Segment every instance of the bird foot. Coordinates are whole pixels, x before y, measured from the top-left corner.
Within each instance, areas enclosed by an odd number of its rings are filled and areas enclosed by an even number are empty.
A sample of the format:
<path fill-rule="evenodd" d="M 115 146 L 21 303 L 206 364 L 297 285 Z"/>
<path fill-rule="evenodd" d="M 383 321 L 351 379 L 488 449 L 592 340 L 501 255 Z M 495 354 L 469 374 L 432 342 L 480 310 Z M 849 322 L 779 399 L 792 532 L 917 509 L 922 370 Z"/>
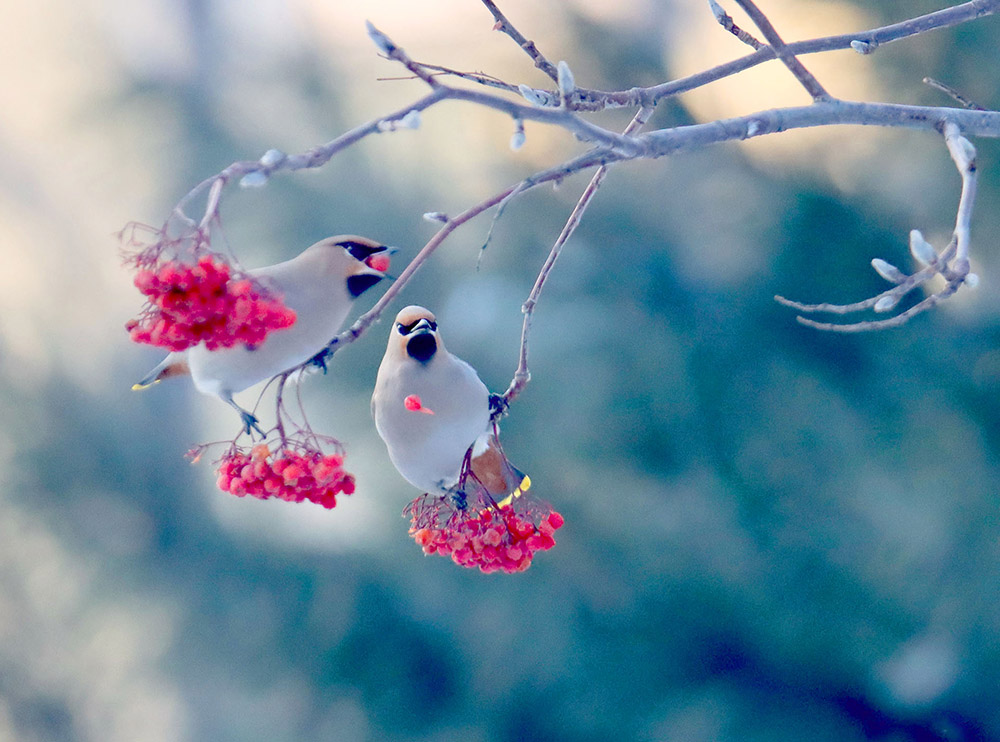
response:
<path fill-rule="evenodd" d="M 258 423 L 258 419 L 252 414 L 244 410 L 240 410 L 240 414 L 244 427 L 244 432 L 250 435 L 252 431 L 255 431 L 263 437 L 266 435 Z"/>
<path fill-rule="evenodd" d="M 326 348 L 318 353 L 307 362 L 310 365 L 314 366 L 319 369 L 321 369 L 323 374 L 326 375 L 328 370 L 327 361 L 331 354 Z"/>
<path fill-rule="evenodd" d="M 496 421 L 503 417 L 508 413 L 509 403 L 504 395 L 492 393 L 489 396 L 489 405 L 491 416 L 491 420 Z"/>

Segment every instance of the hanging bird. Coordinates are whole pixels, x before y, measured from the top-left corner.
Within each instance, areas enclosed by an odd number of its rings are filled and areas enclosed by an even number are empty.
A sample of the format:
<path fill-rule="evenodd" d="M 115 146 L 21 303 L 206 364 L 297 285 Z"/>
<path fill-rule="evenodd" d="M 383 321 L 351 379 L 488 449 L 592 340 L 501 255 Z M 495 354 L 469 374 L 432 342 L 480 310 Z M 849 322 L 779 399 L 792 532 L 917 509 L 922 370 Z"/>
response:
<path fill-rule="evenodd" d="M 387 349 L 378 371 L 372 402 L 372 412 L 378 432 L 386 444 L 390 459 L 402 476 L 411 484 L 427 493 L 440 494 L 451 492 L 463 477 L 464 470 L 484 487 L 499 504 L 518 496 L 530 486 L 530 480 L 510 465 L 497 440 L 492 419 L 499 398 L 492 395 L 471 366 L 446 350 L 439 334 L 435 316 L 423 307 L 409 306 L 399 312 L 390 331 Z"/>
<path fill-rule="evenodd" d="M 259 429 L 256 418 L 234 401 L 233 395 L 257 383 L 292 369 L 316 356 L 341 329 L 355 299 L 386 277 L 384 271 L 371 266 L 369 262 L 386 269 L 385 260 L 368 261 L 374 255 L 392 253 L 393 249 L 364 237 L 341 235 L 320 240 L 289 261 L 248 271 L 253 276 L 282 296 L 285 305 L 295 311 L 297 318 L 291 327 L 270 333 L 261 344 L 252 349 L 242 345 L 209 351 L 203 343 L 183 351 L 171 353 L 134 386 L 135 390 L 145 388 L 163 379 L 189 374 L 197 390 L 203 394 L 217 396 L 238 411 L 247 429 Z"/>

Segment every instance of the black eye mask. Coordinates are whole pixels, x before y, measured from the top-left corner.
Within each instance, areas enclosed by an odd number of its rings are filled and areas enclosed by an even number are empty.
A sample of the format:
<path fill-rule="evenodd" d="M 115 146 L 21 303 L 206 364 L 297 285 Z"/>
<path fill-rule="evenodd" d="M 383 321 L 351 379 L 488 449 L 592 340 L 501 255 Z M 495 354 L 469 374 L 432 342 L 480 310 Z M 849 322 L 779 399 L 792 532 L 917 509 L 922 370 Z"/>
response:
<path fill-rule="evenodd" d="M 437 327 L 436 322 L 424 318 L 422 318 L 408 324 L 397 323 L 397 330 L 401 335 L 405 336 L 411 333 L 420 322 L 424 322 L 427 324 L 430 331 L 436 331 Z"/>
<path fill-rule="evenodd" d="M 350 253 L 358 261 L 363 262 L 372 255 L 387 250 L 386 246 L 380 245 L 372 246 L 353 241 L 346 241 L 337 243 Z"/>

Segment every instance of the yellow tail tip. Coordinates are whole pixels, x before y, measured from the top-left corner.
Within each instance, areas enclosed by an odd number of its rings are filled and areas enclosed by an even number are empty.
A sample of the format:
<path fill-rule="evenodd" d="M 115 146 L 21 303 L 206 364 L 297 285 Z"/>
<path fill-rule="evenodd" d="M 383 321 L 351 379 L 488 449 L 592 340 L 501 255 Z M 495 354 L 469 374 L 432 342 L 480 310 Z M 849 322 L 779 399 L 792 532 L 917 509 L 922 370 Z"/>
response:
<path fill-rule="evenodd" d="M 131 388 L 132 391 L 139 391 L 150 387 L 160 382 L 160 380 L 158 379 L 148 383 L 138 383 L 134 384 Z"/>
<path fill-rule="evenodd" d="M 518 487 L 514 489 L 512 493 L 497 503 L 497 507 L 504 507 L 511 504 L 513 500 L 525 494 L 530 489 L 531 485 L 530 477 L 525 475 Z"/>

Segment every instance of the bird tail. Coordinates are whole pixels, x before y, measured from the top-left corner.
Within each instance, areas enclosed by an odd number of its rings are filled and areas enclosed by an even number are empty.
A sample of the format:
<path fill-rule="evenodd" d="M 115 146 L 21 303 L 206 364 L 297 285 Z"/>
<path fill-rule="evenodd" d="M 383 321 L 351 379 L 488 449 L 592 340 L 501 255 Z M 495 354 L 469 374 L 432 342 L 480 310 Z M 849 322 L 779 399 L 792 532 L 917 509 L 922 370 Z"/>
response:
<path fill-rule="evenodd" d="M 174 353 L 170 353 L 165 359 L 142 378 L 142 379 L 132 386 L 132 390 L 136 391 L 144 389 L 170 377 L 189 374 L 190 370 L 186 361 L 183 357 Z"/>
<path fill-rule="evenodd" d="M 490 433 L 488 444 L 483 452 L 471 459 L 471 471 L 477 481 L 482 484 L 490 495 L 497 498 L 496 504 L 501 507 L 509 504 L 526 493 L 532 484 L 530 478 L 512 465 L 504 453 L 495 430 Z"/>

